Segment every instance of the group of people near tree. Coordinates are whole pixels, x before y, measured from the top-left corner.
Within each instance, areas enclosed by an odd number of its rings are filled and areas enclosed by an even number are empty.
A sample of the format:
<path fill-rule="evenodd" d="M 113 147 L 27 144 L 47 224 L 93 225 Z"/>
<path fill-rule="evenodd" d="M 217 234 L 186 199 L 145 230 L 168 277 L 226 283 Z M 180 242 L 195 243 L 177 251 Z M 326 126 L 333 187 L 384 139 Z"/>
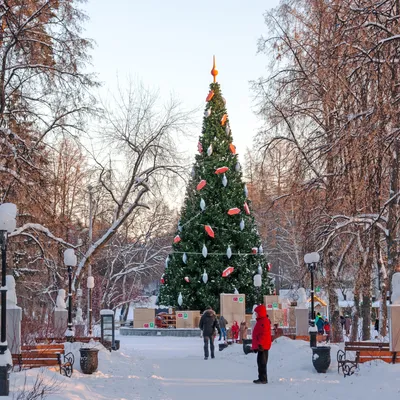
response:
<path fill-rule="evenodd" d="M 331 329 L 330 324 L 327 318 L 326 317 L 322 317 L 320 313 L 318 312 L 315 318 L 315 324 L 318 330 L 319 335 L 320 334 L 324 334 L 325 333 L 327 337 L 326 341 L 328 342 L 330 338 L 330 333 Z"/>
<path fill-rule="evenodd" d="M 267 374 L 267 366 L 269 350 L 272 342 L 271 331 L 271 323 L 268 317 L 265 305 L 261 304 L 256 307 L 254 311 L 256 315 L 256 323 L 253 329 L 252 336 L 252 349 L 254 353 L 257 353 L 258 379 L 252 381 L 256 384 L 264 384 L 268 383 Z M 217 330 L 220 341 L 222 337 L 226 340 L 226 328 L 228 321 L 221 315 L 219 322 L 215 312 L 211 307 L 207 307 L 200 320 L 199 327 L 201 329 L 204 342 L 204 359 L 208 360 L 210 353 L 213 360 L 215 357 L 215 351 L 214 342 Z M 238 338 L 239 330 L 238 323 L 235 321 L 231 329 L 234 340 Z"/>

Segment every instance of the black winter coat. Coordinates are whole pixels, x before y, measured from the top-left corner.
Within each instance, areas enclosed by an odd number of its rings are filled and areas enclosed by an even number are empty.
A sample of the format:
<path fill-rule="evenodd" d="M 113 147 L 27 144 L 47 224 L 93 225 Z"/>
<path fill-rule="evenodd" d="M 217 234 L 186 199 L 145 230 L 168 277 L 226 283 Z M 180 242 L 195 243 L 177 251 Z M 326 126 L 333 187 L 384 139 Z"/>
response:
<path fill-rule="evenodd" d="M 212 310 L 206 310 L 203 314 L 200 320 L 199 327 L 203 332 L 203 336 L 211 336 L 215 335 L 215 331 L 216 329 L 220 335 L 220 329 L 217 317 L 214 311 Z"/>

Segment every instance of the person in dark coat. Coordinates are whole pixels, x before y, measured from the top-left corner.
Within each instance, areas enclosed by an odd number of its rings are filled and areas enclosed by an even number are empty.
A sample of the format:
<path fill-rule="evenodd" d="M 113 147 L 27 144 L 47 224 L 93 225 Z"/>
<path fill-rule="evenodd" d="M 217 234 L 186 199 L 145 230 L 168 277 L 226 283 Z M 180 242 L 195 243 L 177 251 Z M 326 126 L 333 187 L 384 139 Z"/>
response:
<path fill-rule="evenodd" d="M 340 315 L 340 322 L 342 327 L 342 331 L 344 329 L 345 321 L 345 317 L 342 315 Z"/>
<path fill-rule="evenodd" d="M 226 324 L 227 326 L 228 322 L 221 314 L 219 321 L 220 331 L 221 333 L 219 335 L 219 339 L 220 341 L 223 335 L 224 342 L 226 339 L 227 333 L 226 328 Z"/>
<path fill-rule="evenodd" d="M 267 366 L 269 350 L 271 347 L 272 340 L 271 339 L 271 323 L 267 315 L 266 306 L 262 304 L 257 306 L 254 311 L 257 315 L 256 320 L 256 324 L 254 327 L 252 335 L 252 350 L 257 353 L 258 379 L 253 381 L 256 384 L 268 384 L 267 373 Z"/>
<path fill-rule="evenodd" d="M 346 315 L 345 318 L 345 327 L 346 335 L 349 335 L 350 333 L 351 319 L 349 315 Z"/>
<path fill-rule="evenodd" d="M 378 333 L 379 331 L 379 319 L 376 319 L 375 322 L 374 328 Z"/>
<path fill-rule="evenodd" d="M 215 358 L 214 349 L 214 341 L 216 334 L 216 329 L 221 336 L 221 332 L 216 314 L 211 307 L 207 307 L 206 311 L 203 314 L 200 320 L 199 327 L 202 331 L 203 338 L 204 342 L 204 359 L 207 360 L 209 356 L 209 342 L 210 344 L 211 359 Z"/>

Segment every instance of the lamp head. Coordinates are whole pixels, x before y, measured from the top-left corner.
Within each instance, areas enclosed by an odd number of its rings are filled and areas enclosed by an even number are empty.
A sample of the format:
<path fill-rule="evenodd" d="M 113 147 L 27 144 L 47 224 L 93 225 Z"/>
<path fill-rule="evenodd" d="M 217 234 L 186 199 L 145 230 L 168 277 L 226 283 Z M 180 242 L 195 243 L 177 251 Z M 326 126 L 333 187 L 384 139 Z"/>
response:
<path fill-rule="evenodd" d="M 64 264 L 67 266 L 76 266 L 77 262 L 77 257 L 73 249 L 66 249 L 64 252 Z"/>

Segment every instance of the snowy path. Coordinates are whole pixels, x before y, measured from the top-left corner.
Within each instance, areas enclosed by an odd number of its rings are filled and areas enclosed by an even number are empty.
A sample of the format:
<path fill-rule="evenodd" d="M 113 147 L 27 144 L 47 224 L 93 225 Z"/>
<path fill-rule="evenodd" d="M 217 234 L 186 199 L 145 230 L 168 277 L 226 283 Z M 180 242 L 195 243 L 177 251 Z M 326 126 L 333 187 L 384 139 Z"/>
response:
<path fill-rule="evenodd" d="M 332 362 L 327 374 L 319 374 L 313 369 L 311 358 L 311 350 L 306 342 L 280 338 L 273 344 L 268 365 L 269 385 L 254 385 L 251 381 L 257 377 L 256 359 L 254 354 L 244 355 L 241 345 L 233 345 L 221 352 L 216 351 L 216 359 L 203 360 L 202 349 L 202 340 L 197 338 L 149 337 L 131 337 L 121 336 L 121 349 L 117 352 L 99 352 L 99 370 L 92 375 L 85 375 L 76 370 L 71 379 L 62 378 L 63 387 L 58 394 L 49 396 L 50 400 L 201 400 L 211 397 L 215 398 L 244 399 L 273 397 L 285 400 L 310 398 L 310 394 L 327 400 L 364 398 L 362 400 L 392 400 L 400 398 L 400 363 L 395 366 L 379 362 L 362 365 L 361 372 L 347 379 L 337 373 L 336 356 L 337 347 L 332 345 Z M 29 377 L 35 372 L 29 371 Z"/>

